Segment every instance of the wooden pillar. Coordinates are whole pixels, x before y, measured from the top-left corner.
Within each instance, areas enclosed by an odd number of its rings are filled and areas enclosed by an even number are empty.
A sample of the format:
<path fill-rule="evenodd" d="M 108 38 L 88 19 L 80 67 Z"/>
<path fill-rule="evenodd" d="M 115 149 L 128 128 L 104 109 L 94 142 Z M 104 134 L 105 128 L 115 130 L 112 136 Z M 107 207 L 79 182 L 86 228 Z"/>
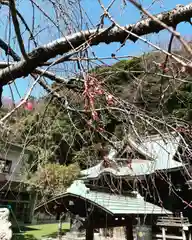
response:
<path fill-rule="evenodd" d="M 70 221 L 70 230 L 72 228 L 73 222 L 73 218 L 72 214 L 69 215 Z"/>
<path fill-rule="evenodd" d="M 86 232 L 86 239 L 84 240 L 94 240 L 94 231 L 93 227 L 89 225 L 88 227 L 87 225 Z"/>
<path fill-rule="evenodd" d="M 162 229 L 162 240 L 166 240 L 166 230 L 163 226 Z"/>
<path fill-rule="evenodd" d="M 132 221 L 129 221 L 125 229 L 125 234 L 126 240 L 133 240 L 133 228 Z"/>
<path fill-rule="evenodd" d="M 185 240 L 186 240 L 186 234 L 184 229 L 182 229 L 182 239 Z"/>
<path fill-rule="evenodd" d="M 35 206 L 37 199 L 38 195 L 34 190 L 30 195 L 30 205 L 29 203 L 30 207 L 28 215 L 28 219 L 27 223 L 32 223 L 33 221 L 34 212 Z"/>
<path fill-rule="evenodd" d="M 63 213 L 61 214 L 60 214 L 58 228 L 58 239 L 61 239 L 62 237 L 62 225 L 63 219 L 65 216 L 65 214 Z"/>
<path fill-rule="evenodd" d="M 192 235 L 191 230 L 190 228 L 189 235 L 189 240 L 192 240 Z"/>

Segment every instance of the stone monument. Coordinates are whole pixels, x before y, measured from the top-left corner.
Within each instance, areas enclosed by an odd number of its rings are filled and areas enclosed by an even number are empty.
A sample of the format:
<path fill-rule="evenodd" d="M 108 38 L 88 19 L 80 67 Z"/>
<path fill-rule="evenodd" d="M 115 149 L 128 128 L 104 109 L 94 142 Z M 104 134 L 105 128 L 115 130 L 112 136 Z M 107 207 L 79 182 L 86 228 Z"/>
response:
<path fill-rule="evenodd" d="M 11 222 L 9 220 L 9 216 L 10 212 L 8 208 L 0 208 L 0 240 L 11 240 L 12 236 Z"/>
<path fill-rule="evenodd" d="M 79 216 L 80 215 L 75 215 L 73 221 L 70 231 L 70 233 L 69 231 L 66 235 L 66 239 L 69 240 L 83 240 L 85 239 L 85 235 L 81 228 L 83 224 L 84 219 Z"/>

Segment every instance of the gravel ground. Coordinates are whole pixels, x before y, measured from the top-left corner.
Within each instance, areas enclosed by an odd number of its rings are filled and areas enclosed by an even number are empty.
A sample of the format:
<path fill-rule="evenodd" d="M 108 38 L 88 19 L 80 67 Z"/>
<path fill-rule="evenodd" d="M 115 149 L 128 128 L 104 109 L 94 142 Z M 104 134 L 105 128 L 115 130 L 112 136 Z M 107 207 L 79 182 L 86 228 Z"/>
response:
<path fill-rule="evenodd" d="M 113 233 L 113 237 L 104 237 L 100 235 L 102 234 L 96 233 L 94 235 L 94 240 L 125 240 L 125 237 L 124 232 L 122 228 L 116 228 L 118 229 L 114 229 Z M 84 236 L 78 237 L 76 235 L 69 233 L 66 234 L 66 235 L 62 237 L 62 240 L 85 240 L 85 237 Z"/>
<path fill-rule="evenodd" d="M 99 234 L 100 233 L 95 233 L 94 236 L 94 240 L 125 240 L 125 237 L 123 229 L 119 228 L 118 228 L 113 231 L 113 235 L 112 239 L 111 237 L 104 237 Z M 62 240 L 85 240 L 85 236 L 81 235 L 83 236 L 78 236 L 74 233 L 71 233 L 69 231 L 66 235 L 62 236 Z M 45 238 L 43 239 L 41 240 L 57 240 L 59 239 L 51 238 Z"/>
<path fill-rule="evenodd" d="M 109 237 L 105 237 L 98 235 L 100 234 L 95 234 L 94 236 L 94 240 L 125 240 L 125 237 L 121 236 L 115 236 L 111 238 Z M 85 240 L 85 237 L 74 238 L 74 236 L 70 237 L 69 236 L 65 236 L 61 239 L 64 240 Z"/>

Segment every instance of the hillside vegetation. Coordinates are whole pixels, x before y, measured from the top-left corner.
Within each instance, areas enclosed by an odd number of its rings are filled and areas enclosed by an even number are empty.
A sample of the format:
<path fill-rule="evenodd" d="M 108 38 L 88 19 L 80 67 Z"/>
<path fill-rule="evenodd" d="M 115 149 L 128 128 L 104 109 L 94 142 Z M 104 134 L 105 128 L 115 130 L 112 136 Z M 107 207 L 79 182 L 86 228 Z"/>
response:
<path fill-rule="evenodd" d="M 173 127 L 184 126 L 189 129 L 192 119 L 192 79 L 178 70 L 177 65 L 168 59 L 164 67 L 165 60 L 162 54 L 158 52 L 153 52 L 128 60 L 119 61 L 111 66 L 101 66 L 96 68 L 92 68 L 87 74 L 88 90 L 81 80 L 81 76 L 77 79 L 70 80 L 71 85 L 74 81 L 78 83 L 78 89 L 69 88 L 64 85 L 54 84 L 53 87 L 62 95 L 67 98 L 71 107 L 79 110 L 69 112 L 56 100 L 48 96 L 37 100 L 33 111 L 22 109 L 18 110 L 9 120 L 9 126 L 12 131 L 2 133 L 2 139 L 6 137 L 11 141 L 20 144 L 24 144 L 34 152 L 34 157 L 33 162 L 27 163 L 29 171 L 25 174 L 32 187 L 38 186 L 41 191 L 47 194 L 55 194 L 69 186 L 74 179 L 78 177 L 80 169 L 95 164 L 96 160 L 102 159 L 114 141 L 126 140 L 125 136 L 129 133 L 135 134 L 135 130 L 140 134 L 156 134 L 159 130 L 167 131 Z M 6 111 L 5 106 L 1 111 L 2 116 Z"/>

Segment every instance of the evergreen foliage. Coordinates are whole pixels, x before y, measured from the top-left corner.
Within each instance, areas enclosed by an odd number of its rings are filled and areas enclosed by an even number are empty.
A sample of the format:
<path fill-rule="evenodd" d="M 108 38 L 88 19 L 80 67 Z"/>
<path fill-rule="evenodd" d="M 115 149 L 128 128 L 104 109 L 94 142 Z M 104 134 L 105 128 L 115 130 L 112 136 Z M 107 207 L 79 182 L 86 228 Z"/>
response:
<path fill-rule="evenodd" d="M 47 96 L 39 100 L 33 112 L 27 112 L 23 109 L 13 115 L 10 121 L 10 127 L 18 129 L 16 136 L 11 135 L 10 139 L 20 144 L 24 144 L 34 152 L 34 157 L 33 162 L 29 162 L 30 170 L 27 176 L 28 182 L 30 182 L 32 187 L 36 186 L 47 194 L 54 194 L 60 191 L 64 191 L 79 174 L 81 169 L 95 164 L 97 159 L 101 158 L 105 155 L 107 146 L 109 145 L 109 139 L 113 142 L 117 140 L 122 140 L 126 132 L 130 129 L 130 125 L 122 112 L 118 111 L 111 111 L 106 105 L 105 94 L 95 97 L 95 107 L 103 109 L 99 111 L 99 121 L 92 121 L 90 126 L 91 113 L 87 112 L 70 112 L 66 110 L 58 100 L 51 99 Z M 171 125 L 175 125 L 175 119 L 186 122 L 190 126 L 192 119 L 192 83 L 190 77 L 178 72 L 174 62 L 168 62 L 168 70 L 166 73 L 158 66 L 154 67 L 153 61 L 159 62 L 163 62 L 163 56 L 159 53 L 155 52 L 128 60 L 123 60 L 118 62 L 111 66 L 103 66 L 92 69 L 88 74 L 100 81 L 104 90 L 112 94 L 117 102 L 113 107 L 119 108 L 123 106 L 126 110 L 124 103 L 118 102 L 118 98 L 129 103 L 129 107 L 135 108 L 151 117 L 162 119 Z M 70 90 L 64 86 L 56 84 L 53 86 L 63 97 L 67 97 L 69 104 L 73 107 L 83 110 L 84 106 L 83 85 L 79 78 L 73 82 L 78 81 L 79 90 Z M 131 119 L 135 121 L 135 127 L 142 132 L 153 132 L 154 128 L 164 128 L 163 124 L 152 125 L 143 126 L 141 119 L 135 114 Z M 98 131 L 98 125 L 102 123 L 102 128 L 105 134 L 101 131 Z M 2 108 L 1 114 L 6 109 Z"/>

